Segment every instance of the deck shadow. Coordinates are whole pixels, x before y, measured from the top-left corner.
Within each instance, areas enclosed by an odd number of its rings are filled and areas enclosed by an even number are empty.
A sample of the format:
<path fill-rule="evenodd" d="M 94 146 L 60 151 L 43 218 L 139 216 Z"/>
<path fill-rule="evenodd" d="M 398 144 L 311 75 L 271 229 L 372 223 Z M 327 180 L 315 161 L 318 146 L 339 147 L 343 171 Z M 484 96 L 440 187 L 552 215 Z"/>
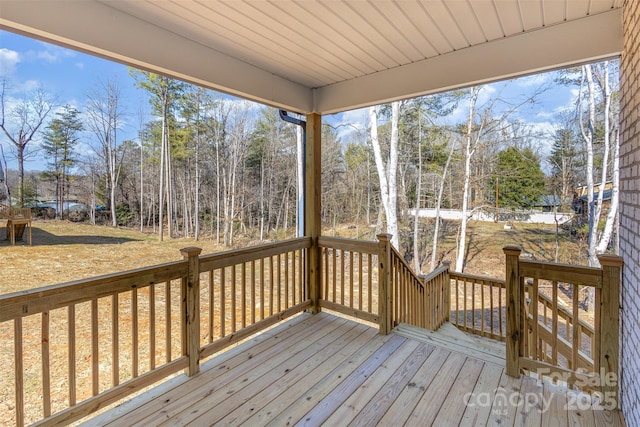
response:
<path fill-rule="evenodd" d="M 58 235 L 50 233 L 38 227 L 32 227 L 32 246 L 78 245 L 97 245 L 120 244 L 133 241 L 142 241 L 142 239 L 96 235 Z M 0 247 L 7 246 L 12 246 L 7 239 L 5 227 L 0 227 Z M 27 229 L 22 240 L 16 242 L 16 246 L 28 246 Z"/>

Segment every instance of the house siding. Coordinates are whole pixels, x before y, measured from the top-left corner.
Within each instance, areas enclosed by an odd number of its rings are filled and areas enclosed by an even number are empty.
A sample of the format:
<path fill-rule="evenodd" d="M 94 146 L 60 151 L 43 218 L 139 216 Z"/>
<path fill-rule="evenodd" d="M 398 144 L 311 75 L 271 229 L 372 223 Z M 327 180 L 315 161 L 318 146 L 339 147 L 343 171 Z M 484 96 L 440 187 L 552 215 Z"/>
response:
<path fill-rule="evenodd" d="M 640 2 L 636 0 L 625 0 L 623 13 L 624 47 L 621 59 L 621 136 L 620 159 L 620 252 L 625 262 L 621 295 L 622 302 L 621 317 L 621 402 L 625 418 L 628 426 L 640 426 L 640 387 L 637 382 L 640 377 L 640 285 L 640 201 L 640 62 Z"/>

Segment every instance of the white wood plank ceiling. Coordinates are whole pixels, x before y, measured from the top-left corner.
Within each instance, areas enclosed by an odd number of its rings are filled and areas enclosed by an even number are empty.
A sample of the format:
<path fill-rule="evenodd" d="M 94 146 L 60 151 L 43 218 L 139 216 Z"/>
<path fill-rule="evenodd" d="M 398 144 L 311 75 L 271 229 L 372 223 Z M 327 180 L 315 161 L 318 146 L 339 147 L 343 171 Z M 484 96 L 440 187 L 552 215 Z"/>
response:
<path fill-rule="evenodd" d="M 151 70 L 165 73 L 213 88 L 295 111 L 328 113 L 552 68 L 617 55 L 622 49 L 622 0 L 260 0 L 0 0 L 0 26 Z"/>

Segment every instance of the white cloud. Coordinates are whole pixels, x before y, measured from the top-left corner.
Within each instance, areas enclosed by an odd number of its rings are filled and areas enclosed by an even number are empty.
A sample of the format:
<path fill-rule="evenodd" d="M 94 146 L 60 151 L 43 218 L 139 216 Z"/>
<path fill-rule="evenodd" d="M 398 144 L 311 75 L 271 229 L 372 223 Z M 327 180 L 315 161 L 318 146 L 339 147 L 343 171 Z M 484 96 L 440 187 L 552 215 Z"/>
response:
<path fill-rule="evenodd" d="M 17 65 L 21 60 L 18 52 L 8 49 L 4 48 L 0 48 L 0 74 L 4 76 L 8 76 L 13 75 L 16 69 Z"/>
<path fill-rule="evenodd" d="M 537 87 L 541 86 L 551 81 L 553 77 L 552 73 L 540 73 L 542 74 L 537 74 L 529 76 L 516 79 L 514 81 L 517 85 L 524 88 Z"/>
<path fill-rule="evenodd" d="M 365 136 L 368 124 L 368 108 L 359 108 L 361 109 L 351 110 L 341 113 L 325 117 L 325 122 L 336 129 L 338 138 L 345 141 L 352 137 L 357 138 L 358 134 L 361 136 Z"/>
<path fill-rule="evenodd" d="M 51 63 L 57 62 L 57 61 L 61 58 L 53 52 L 49 51 L 39 51 L 36 53 L 36 57 L 41 60 Z"/>

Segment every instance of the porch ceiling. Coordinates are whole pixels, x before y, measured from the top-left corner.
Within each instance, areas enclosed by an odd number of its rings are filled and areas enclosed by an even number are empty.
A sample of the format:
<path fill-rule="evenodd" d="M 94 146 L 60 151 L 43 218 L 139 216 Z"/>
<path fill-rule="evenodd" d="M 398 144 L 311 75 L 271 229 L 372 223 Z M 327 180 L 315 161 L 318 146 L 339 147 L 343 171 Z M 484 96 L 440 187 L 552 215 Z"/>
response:
<path fill-rule="evenodd" d="M 316 112 L 323 114 L 476 84 L 618 55 L 622 49 L 622 0 L 376 0 L 370 1 L 340 0 L 173 0 L 0 0 L 0 28 L 32 36 L 267 104 L 303 113 Z"/>

